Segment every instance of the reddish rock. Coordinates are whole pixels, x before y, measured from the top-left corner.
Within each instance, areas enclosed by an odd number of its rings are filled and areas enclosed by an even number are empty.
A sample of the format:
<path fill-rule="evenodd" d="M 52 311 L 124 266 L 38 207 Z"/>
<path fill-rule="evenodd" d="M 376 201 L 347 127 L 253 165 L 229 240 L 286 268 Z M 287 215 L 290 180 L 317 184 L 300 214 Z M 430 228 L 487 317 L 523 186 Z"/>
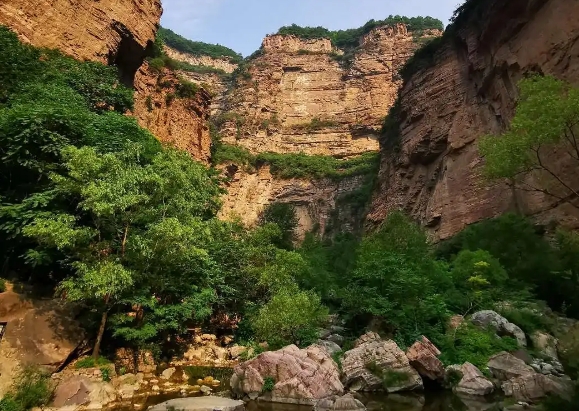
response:
<path fill-rule="evenodd" d="M 265 401 L 310 405 L 314 405 L 318 400 L 334 395 L 342 395 L 344 389 L 340 379 L 340 374 L 336 364 L 323 348 L 314 345 L 301 350 L 293 344 L 280 350 L 262 353 L 254 359 L 241 364 L 235 367 L 230 383 L 234 395 L 241 398 L 247 397 L 253 399 L 259 398 Z M 264 384 L 269 377 L 273 380 L 274 386 L 271 392 L 264 392 Z"/>
<path fill-rule="evenodd" d="M 421 340 L 414 343 L 408 350 L 406 354 L 411 366 L 415 368 L 422 377 L 425 377 L 431 380 L 442 382 L 445 376 L 445 371 L 443 363 L 437 358 L 441 353 L 435 345 L 424 336 L 423 336 Z"/>

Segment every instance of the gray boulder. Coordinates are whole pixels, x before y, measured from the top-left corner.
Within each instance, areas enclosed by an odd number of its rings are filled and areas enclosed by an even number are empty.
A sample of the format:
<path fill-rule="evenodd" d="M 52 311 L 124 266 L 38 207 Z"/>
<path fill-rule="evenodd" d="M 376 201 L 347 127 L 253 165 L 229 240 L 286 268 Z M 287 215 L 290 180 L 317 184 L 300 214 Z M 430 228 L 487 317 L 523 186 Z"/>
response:
<path fill-rule="evenodd" d="M 327 352 L 329 356 L 332 356 L 337 353 L 342 351 L 341 347 L 337 344 L 331 341 L 325 340 L 317 340 L 317 345 L 321 347 Z"/>
<path fill-rule="evenodd" d="M 489 310 L 483 310 L 473 314 L 470 321 L 477 326 L 485 328 L 492 327 L 499 336 L 509 336 L 515 338 L 521 347 L 526 347 L 527 343 L 525 334 L 520 327 L 510 322 L 495 311 Z"/>
<path fill-rule="evenodd" d="M 493 383 L 485 377 L 479 369 L 472 364 L 467 362 L 462 365 L 454 365 L 447 367 L 446 372 L 447 378 L 454 376 L 459 381 L 454 384 L 453 391 L 456 393 L 471 396 L 484 396 L 492 393 L 495 388 Z"/>
<path fill-rule="evenodd" d="M 516 401 L 536 402 L 544 398 L 549 395 L 552 395 L 569 398 L 573 385 L 570 379 L 562 378 L 536 373 L 532 373 L 513 378 L 503 383 L 501 387 L 506 396 L 513 397 Z"/>
<path fill-rule="evenodd" d="M 385 390 L 390 393 L 402 391 L 409 391 L 423 388 L 423 382 L 417 371 L 411 367 L 407 357 L 393 340 L 383 340 L 378 334 L 371 332 L 362 336 L 356 341 L 354 349 L 347 351 L 342 359 L 343 383 L 352 391 L 370 391 Z"/>
<path fill-rule="evenodd" d="M 506 352 L 501 352 L 491 357 L 487 365 L 493 376 L 501 381 L 506 381 L 513 378 L 534 374 L 535 370 L 520 359 Z"/>
<path fill-rule="evenodd" d="M 206 396 L 204 397 L 180 398 L 170 400 L 148 408 L 148 411 L 168 411 L 172 410 L 187 411 L 244 411 L 244 405 L 243 401 L 221 397 L 211 396 Z"/>

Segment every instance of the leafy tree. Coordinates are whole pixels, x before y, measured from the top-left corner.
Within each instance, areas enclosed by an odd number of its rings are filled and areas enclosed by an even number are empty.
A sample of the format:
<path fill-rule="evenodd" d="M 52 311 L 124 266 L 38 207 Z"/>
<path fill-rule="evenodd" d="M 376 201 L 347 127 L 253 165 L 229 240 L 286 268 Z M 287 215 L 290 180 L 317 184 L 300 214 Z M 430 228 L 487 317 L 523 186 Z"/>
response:
<path fill-rule="evenodd" d="M 295 231 L 299 222 L 295 208 L 292 204 L 286 203 L 273 203 L 266 207 L 261 214 L 259 220 L 261 225 L 271 223 L 277 224 L 282 232 L 282 237 L 277 245 L 281 248 L 288 249 L 293 249 L 293 244 L 296 238 L 296 234 Z"/>
<path fill-rule="evenodd" d="M 158 35 L 166 45 L 181 52 L 191 54 L 197 56 L 207 56 L 215 58 L 219 58 L 228 57 L 232 63 L 240 63 L 242 59 L 242 56 L 229 48 L 221 45 L 217 45 L 193 41 L 187 39 L 173 32 L 172 30 L 161 27 L 159 30 Z"/>
<path fill-rule="evenodd" d="M 403 345 L 411 344 L 422 332 L 432 336 L 442 332 L 447 314 L 447 308 L 441 295 L 442 291 L 452 286 L 444 267 L 433 259 L 424 231 L 400 212 L 392 212 L 377 232 L 363 239 L 360 245 L 355 269 L 353 273 L 346 302 L 347 308 L 350 313 L 380 318 L 386 321 L 397 340 Z"/>
<path fill-rule="evenodd" d="M 561 154 L 574 164 L 579 166 L 579 145 L 577 124 L 579 124 L 579 89 L 552 77 L 533 76 L 519 81 L 520 96 L 514 117 L 507 131 L 500 136 L 485 136 L 479 143 L 480 152 L 485 158 L 484 172 L 489 179 L 507 179 L 520 190 L 539 192 L 579 208 L 576 201 L 579 196 L 579 189 L 573 176 L 567 176 L 553 166 L 546 156 L 555 149 L 561 150 Z"/>
<path fill-rule="evenodd" d="M 306 346 L 314 342 L 317 337 L 317 330 L 327 320 L 328 310 L 321 304 L 319 296 L 312 292 L 306 291 L 301 291 L 295 287 L 289 287 L 278 291 L 267 304 L 260 309 L 258 314 L 251 322 L 258 338 L 267 341 L 272 348 L 278 348 L 292 343 L 302 346 Z"/>
<path fill-rule="evenodd" d="M 500 264 L 501 263 L 489 253 L 483 250 L 472 251 L 468 250 L 462 250 L 452 262 L 450 273 L 454 286 L 447 294 L 447 300 L 449 305 L 459 312 L 466 313 L 479 308 L 491 306 L 493 302 L 499 300 L 502 294 L 502 289 L 505 285 L 508 278 L 508 274 Z"/>

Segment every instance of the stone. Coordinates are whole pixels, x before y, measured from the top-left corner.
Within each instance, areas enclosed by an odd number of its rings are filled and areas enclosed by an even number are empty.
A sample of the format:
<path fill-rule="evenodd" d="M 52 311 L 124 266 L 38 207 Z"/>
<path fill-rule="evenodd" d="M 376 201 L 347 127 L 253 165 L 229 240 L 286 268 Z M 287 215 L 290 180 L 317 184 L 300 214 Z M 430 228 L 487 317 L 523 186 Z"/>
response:
<path fill-rule="evenodd" d="M 491 310 L 483 310 L 473 314 L 471 318 L 472 323 L 483 328 L 491 327 L 496 331 L 498 335 L 502 336 L 506 335 L 516 339 L 520 347 L 526 347 L 527 343 L 525 334 L 517 325 L 513 324 L 496 312 Z"/>
<path fill-rule="evenodd" d="M 205 385 L 201 385 L 200 390 L 203 394 L 209 395 L 212 391 L 213 390 L 209 387 Z"/>
<path fill-rule="evenodd" d="M 227 398 L 214 396 L 205 396 L 201 397 L 181 398 L 170 400 L 148 408 L 148 411 L 169 411 L 173 410 L 186 411 L 244 411 L 244 405 L 243 401 L 235 400 Z"/>
<path fill-rule="evenodd" d="M 225 348 L 217 346 L 213 346 L 212 349 L 213 353 L 218 360 L 222 361 L 226 361 L 229 355 L 229 351 Z"/>
<path fill-rule="evenodd" d="M 236 359 L 240 357 L 243 353 L 247 351 L 247 348 L 243 346 L 240 346 L 237 345 L 233 346 L 228 349 L 230 357 L 235 360 Z"/>
<path fill-rule="evenodd" d="M 497 354 L 496 354 L 489 359 L 487 366 L 494 377 L 501 381 L 505 381 L 513 378 L 535 373 L 534 369 L 518 358 L 507 352 L 502 352 Z"/>
<path fill-rule="evenodd" d="M 448 327 L 450 330 L 454 330 L 461 326 L 462 325 L 464 321 L 464 317 L 461 315 L 454 315 L 452 316 L 451 316 L 448 322 Z"/>
<path fill-rule="evenodd" d="M 558 340 L 550 334 L 539 331 L 535 331 L 530 337 L 534 348 L 540 352 L 545 356 L 549 357 L 556 360 L 558 359 L 558 351 L 557 353 L 558 345 Z"/>
<path fill-rule="evenodd" d="M 55 391 L 53 399 L 53 406 L 58 408 L 66 406 L 77 405 L 86 405 L 87 409 L 101 409 L 117 400 L 117 392 L 111 383 L 100 381 L 96 381 L 83 376 L 73 376 L 60 382 Z"/>
<path fill-rule="evenodd" d="M 318 401 L 314 407 L 314 411 L 366 411 L 366 408 L 363 403 L 358 400 L 354 398 L 352 394 L 346 394 L 342 396 L 331 396 Z"/>
<path fill-rule="evenodd" d="M 345 340 L 344 337 L 338 334 L 332 334 L 325 338 L 325 340 L 326 340 L 334 343 L 341 347 Z"/>
<path fill-rule="evenodd" d="M 173 367 L 169 368 L 168 368 L 163 371 L 160 376 L 160 379 L 165 380 L 170 380 L 175 373 L 176 371 L 177 370 Z"/>
<path fill-rule="evenodd" d="M 544 398 L 549 395 L 553 395 L 568 398 L 571 394 L 573 385 L 571 380 L 537 373 L 530 373 L 514 377 L 503 383 L 501 387 L 506 396 L 513 397 L 518 401 L 535 402 Z"/>
<path fill-rule="evenodd" d="M 342 359 L 343 382 L 346 387 L 353 391 L 372 391 L 385 389 L 390 393 L 401 391 L 409 391 L 423 388 L 422 380 L 416 370 L 411 367 L 408 358 L 393 340 L 384 340 L 377 334 L 372 331 L 360 337 L 356 342 L 353 349 L 346 352 Z"/>
<path fill-rule="evenodd" d="M 446 372 L 448 376 L 455 372 L 459 379 L 452 388 L 455 393 L 471 396 L 484 396 L 490 394 L 494 391 L 495 387 L 493 383 L 483 375 L 481 371 L 477 367 L 470 363 L 467 362 L 459 366 L 451 366 L 447 367 Z"/>
<path fill-rule="evenodd" d="M 337 344 L 331 341 L 325 340 L 318 340 L 316 344 L 321 347 L 331 356 L 342 351 L 342 348 Z"/>
<path fill-rule="evenodd" d="M 232 393 L 238 398 L 259 398 L 264 401 L 311 405 L 313 405 L 319 400 L 330 396 L 343 394 L 344 388 L 340 380 L 340 373 L 336 364 L 323 348 L 314 345 L 304 349 L 300 349 L 293 344 L 280 350 L 264 352 L 255 358 L 238 365 L 234 369 L 230 382 Z M 272 391 L 268 393 L 262 393 L 266 378 L 273 378 L 274 386 Z"/>
<path fill-rule="evenodd" d="M 424 336 L 423 335 L 421 340 L 416 342 L 407 350 L 406 355 L 412 367 L 417 370 L 421 377 L 440 382 L 444 381 L 445 373 L 445 369 L 443 363 L 437 358 L 441 353 L 437 347 Z"/>
<path fill-rule="evenodd" d="M 160 391 L 160 387 L 157 385 L 153 385 L 151 389 L 152 389 L 152 391 L 156 392 Z"/>

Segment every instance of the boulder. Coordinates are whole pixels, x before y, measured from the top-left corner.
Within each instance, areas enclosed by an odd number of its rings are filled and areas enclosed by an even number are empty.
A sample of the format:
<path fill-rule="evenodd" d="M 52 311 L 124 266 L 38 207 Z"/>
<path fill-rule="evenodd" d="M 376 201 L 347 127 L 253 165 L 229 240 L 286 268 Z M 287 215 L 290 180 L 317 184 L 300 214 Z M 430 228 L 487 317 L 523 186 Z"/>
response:
<path fill-rule="evenodd" d="M 230 357 L 233 359 L 236 359 L 240 357 L 243 353 L 247 351 L 247 348 L 243 346 L 235 345 L 228 349 Z"/>
<path fill-rule="evenodd" d="M 553 395 L 563 397 L 567 397 L 571 394 L 572 384 L 571 380 L 537 373 L 532 373 L 512 378 L 503 383 L 501 387 L 506 396 L 513 397 L 516 401 L 535 402 L 544 398 L 549 395 Z"/>
<path fill-rule="evenodd" d="M 495 311 L 489 310 L 483 310 L 473 314 L 471 318 L 471 322 L 476 325 L 485 328 L 492 327 L 499 336 L 509 336 L 515 338 L 521 347 L 526 347 L 527 343 L 525 333 L 516 325 L 510 322 Z"/>
<path fill-rule="evenodd" d="M 539 331 L 535 331 L 530 337 L 534 348 L 546 356 L 553 359 L 558 360 L 558 356 L 557 352 L 558 348 L 558 340 L 550 334 Z"/>
<path fill-rule="evenodd" d="M 423 378 L 427 378 L 433 381 L 443 382 L 445 373 L 444 364 L 437 358 L 441 353 L 437 347 L 424 336 L 423 335 L 421 340 L 414 343 L 408 350 L 406 354 L 411 366 L 414 367 Z"/>
<path fill-rule="evenodd" d="M 346 352 L 342 360 L 342 368 L 344 376 L 344 385 L 352 391 L 374 391 L 384 389 L 391 393 L 401 391 L 408 391 L 424 387 L 419 373 L 411 367 L 408 358 L 393 340 L 383 340 L 377 333 L 369 332 L 358 339 L 355 344 L 355 348 Z"/>
<path fill-rule="evenodd" d="M 163 371 L 160 376 L 160 379 L 165 380 L 170 380 L 173 375 L 175 374 L 176 370 L 174 367 L 170 367 L 172 368 L 168 368 Z"/>
<path fill-rule="evenodd" d="M 172 410 L 187 411 L 213 411 L 217 410 L 222 411 L 244 411 L 244 405 L 243 401 L 235 400 L 223 397 L 209 396 L 203 397 L 179 398 L 170 400 L 154 406 L 149 407 L 147 411 L 168 411 Z"/>
<path fill-rule="evenodd" d="M 487 365 L 493 376 L 502 382 L 510 379 L 535 373 L 535 371 L 521 359 L 517 358 L 511 354 L 506 352 L 501 352 L 491 357 L 488 362 Z"/>
<path fill-rule="evenodd" d="M 473 396 L 484 396 L 492 393 L 495 388 L 493 383 L 485 377 L 477 367 L 470 363 L 467 362 L 459 366 L 458 365 L 450 366 L 445 370 L 448 377 L 456 374 L 458 381 L 454 381 L 453 391 L 458 394 Z"/>
<path fill-rule="evenodd" d="M 325 340 L 326 340 L 334 343 L 341 347 L 343 344 L 345 340 L 346 339 L 342 336 L 338 334 L 332 334 L 325 338 Z"/>
<path fill-rule="evenodd" d="M 461 315 L 454 315 L 449 319 L 448 324 L 448 329 L 450 330 L 454 330 L 458 328 L 462 325 L 464 321 L 464 317 Z"/>
<path fill-rule="evenodd" d="M 60 382 L 54 393 L 53 402 L 53 406 L 57 408 L 76 405 L 85 405 L 87 409 L 102 409 L 117 399 L 117 394 L 112 384 L 106 382 L 91 380 L 83 376 L 74 376 Z"/>
<path fill-rule="evenodd" d="M 320 400 L 316 403 L 314 407 L 314 411 L 366 411 L 366 408 L 363 403 L 356 399 L 350 394 L 347 394 L 342 396 L 333 396 Z"/>
<path fill-rule="evenodd" d="M 332 356 L 337 353 L 342 351 L 341 347 L 337 344 L 331 341 L 325 340 L 318 340 L 317 345 L 323 348 L 328 354 L 328 355 Z"/>
<path fill-rule="evenodd" d="M 334 395 L 342 395 L 344 389 L 340 379 L 340 373 L 337 365 L 323 348 L 316 345 L 300 350 L 296 345 L 290 345 L 280 350 L 265 352 L 253 359 L 236 366 L 230 382 L 232 392 L 237 397 L 254 399 L 259 398 L 266 401 L 310 405 L 314 405 L 318 400 Z M 264 392 L 264 385 L 267 380 L 274 385 L 270 392 Z"/>

